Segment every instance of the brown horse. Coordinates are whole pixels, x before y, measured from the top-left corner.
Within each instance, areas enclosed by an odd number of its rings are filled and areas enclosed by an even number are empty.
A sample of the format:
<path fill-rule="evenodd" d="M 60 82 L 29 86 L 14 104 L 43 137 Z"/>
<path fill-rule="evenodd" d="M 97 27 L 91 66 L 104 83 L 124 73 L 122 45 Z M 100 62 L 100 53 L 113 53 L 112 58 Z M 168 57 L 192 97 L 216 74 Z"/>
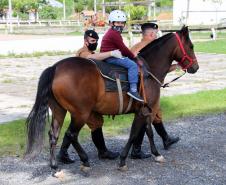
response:
<path fill-rule="evenodd" d="M 55 150 L 59 134 L 67 111 L 71 113 L 72 118 L 75 128 L 75 133 L 73 133 L 74 143 L 73 145 L 77 151 L 84 167 L 90 167 L 88 157 L 78 141 L 78 136 L 79 132 L 86 122 L 93 130 L 103 123 L 103 119 L 102 115 L 114 115 L 118 114 L 118 109 L 119 105 L 117 92 L 105 92 L 105 85 L 104 80 L 95 64 L 89 60 L 77 57 L 71 57 L 60 61 L 54 65 L 46 69 L 42 74 L 39 81 L 35 103 L 27 119 L 27 124 L 28 140 L 27 149 L 25 157 L 33 157 L 40 152 L 43 144 L 43 139 L 47 115 L 49 106 L 52 112 L 52 121 L 49 133 L 50 147 L 50 164 L 52 168 L 57 168 Z M 141 113 L 142 107 L 139 102 L 134 102 L 129 113 L 135 113 L 135 117 L 132 126 L 129 139 L 125 147 L 120 156 L 120 167 L 125 167 L 125 161 L 129 150 L 134 140 L 137 136 L 141 128 L 146 124 L 146 130 L 150 143 L 152 153 L 157 157 L 161 156 L 154 145 L 153 135 L 151 123 L 159 106 L 160 90 L 161 85 L 157 81 L 163 82 L 173 60 L 175 60 L 185 69 L 190 73 L 195 73 L 199 67 L 193 49 L 193 45 L 189 38 L 188 27 L 184 27 L 175 34 L 170 33 L 156 40 L 142 49 L 140 55 L 145 61 L 146 73 L 144 81 L 146 94 L 148 102 L 148 106 L 151 107 L 152 111 L 148 118 Z M 124 92 L 124 112 L 129 102 L 129 98 Z M 158 80 L 149 75 L 151 71 Z"/>

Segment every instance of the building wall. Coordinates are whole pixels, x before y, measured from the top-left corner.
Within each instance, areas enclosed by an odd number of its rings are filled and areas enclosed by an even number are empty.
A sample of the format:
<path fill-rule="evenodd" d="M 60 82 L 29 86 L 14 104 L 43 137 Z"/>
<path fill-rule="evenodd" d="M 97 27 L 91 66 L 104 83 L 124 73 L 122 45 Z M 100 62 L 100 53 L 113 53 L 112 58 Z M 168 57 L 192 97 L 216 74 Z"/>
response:
<path fill-rule="evenodd" d="M 190 0 L 189 13 L 188 19 L 186 22 L 187 12 L 187 4 L 188 0 L 174 0 L 173 5 L 173 24 L 176 25 L 184 24 L 191 25 L 211 25 L 219 23 L 221 19 L 226 18 L 226 0 L 221 0 L 221 3 L 215 3 L 211 0 Z"/>

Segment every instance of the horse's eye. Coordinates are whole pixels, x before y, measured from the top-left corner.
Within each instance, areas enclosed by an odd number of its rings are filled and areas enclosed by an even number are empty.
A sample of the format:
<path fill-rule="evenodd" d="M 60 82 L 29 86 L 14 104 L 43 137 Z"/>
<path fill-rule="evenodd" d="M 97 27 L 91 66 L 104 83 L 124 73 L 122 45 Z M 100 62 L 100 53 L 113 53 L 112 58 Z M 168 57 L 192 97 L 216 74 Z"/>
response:
<path fill-rule="evenodd" d="M 194 45 L 191 45 L 190 48 L 191 49 L 193 50 L 194 49 Z"/>

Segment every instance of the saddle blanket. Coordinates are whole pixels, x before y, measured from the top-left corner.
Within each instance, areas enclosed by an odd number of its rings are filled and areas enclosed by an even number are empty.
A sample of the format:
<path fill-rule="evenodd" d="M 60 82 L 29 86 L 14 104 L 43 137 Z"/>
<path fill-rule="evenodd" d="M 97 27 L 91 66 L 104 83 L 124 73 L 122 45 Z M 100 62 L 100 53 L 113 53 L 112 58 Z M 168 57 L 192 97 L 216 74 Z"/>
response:
<path fill-rule="evenodd" d="M 92 61 L 96 63 L 97 66 L 101 72 L 102 76 L 104 77 L 105 83 L 105 87 L 107 92 L 117 92 L 118 90 L 116 82 L 116 78 L 119 78 L 121 83 L 122 89 L 122 91 L 129 91 L 128 74 L 128 70 L 123 67 L 117 65 L 106 63 L 108 62 L 95 60 L 92 59 Z"/>

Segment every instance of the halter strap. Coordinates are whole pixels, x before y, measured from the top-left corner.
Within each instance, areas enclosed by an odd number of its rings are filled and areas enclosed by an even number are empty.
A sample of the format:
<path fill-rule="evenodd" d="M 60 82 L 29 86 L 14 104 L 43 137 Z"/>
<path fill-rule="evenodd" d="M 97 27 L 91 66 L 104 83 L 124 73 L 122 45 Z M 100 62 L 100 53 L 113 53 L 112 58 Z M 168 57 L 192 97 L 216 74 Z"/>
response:
<path fill-rule="evenodd" d="M 178 34 L 179 33 L 174 33 L 178 42 L 180 48 L 182 52 L 183 56 L 181 59 L 181 61 L 178 61 L 178 64 L 183 68 L 181 69 L 185 70 L 192 66 L 194 62 L 195 60 L 196 62 L 196 58 L 194 58 L 194 59 L 187 55 L 187 54 L 182 43 L 181 39 Z M 189 64 L 184 64 L 184 61 L 187 61 L 185 60 L 189 61 Z"/>

